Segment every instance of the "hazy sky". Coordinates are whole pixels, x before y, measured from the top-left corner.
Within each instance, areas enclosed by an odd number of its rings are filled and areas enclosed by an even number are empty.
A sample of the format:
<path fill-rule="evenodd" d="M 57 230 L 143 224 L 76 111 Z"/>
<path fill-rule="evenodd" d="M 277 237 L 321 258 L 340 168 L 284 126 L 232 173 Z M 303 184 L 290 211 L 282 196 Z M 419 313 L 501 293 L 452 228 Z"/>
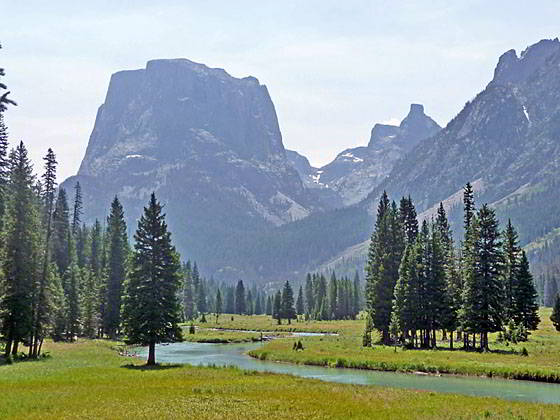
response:
<path fill-rule="evenodd" d="M 367 144 L 374 122 L 397 122 L 405 116 L 411 102 L 423 103 L 428 114 L 443 126 L 490 80 L 499 55 L 512 47 L 519 52 L 540 39 L 557 37 L 560 32 L 560 7 L 556 1 L 325 1 L 114 1 L 77 2 L 65 1 L 0 0 L 0 41 L 4 47 L 0 52 L 0 62 L 7 72 L 5 80 L 20 105 L 7 111 L 6 118 L 13 141 L 23 139 L 37 164 L 48 147 L 53 147 L 58 156 L 60 180 L 75 173 L 83 156 L 99 104 L 103 102 L 111 73 L 119 70 L 141 68 L 149 59 L 182 57 L 224 69 L 235 77 L 254 76 L 268 87 L 277 111 L 285 146 L 305 154 L 315 166 L 325 164 L 344 148 Z"/>

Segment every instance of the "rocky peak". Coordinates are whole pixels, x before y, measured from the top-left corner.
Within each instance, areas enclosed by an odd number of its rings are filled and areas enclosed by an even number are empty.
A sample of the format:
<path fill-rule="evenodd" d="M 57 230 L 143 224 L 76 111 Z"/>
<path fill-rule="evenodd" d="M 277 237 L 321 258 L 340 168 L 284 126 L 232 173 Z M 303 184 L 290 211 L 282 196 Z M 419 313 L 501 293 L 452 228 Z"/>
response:
<path fill-rule="evenodd" d="M 374 148 L 383 147 L 388 143 L 393 143 L 406 149 L 410 149 L 416 145 L 419 141 L 436 133 L 441 127 L 431 118 L 424 113 L 424 105 L 412 103 L 410 107 L 409 113 L 401 122 L 399 126 L 395 126 L 382 124 L 375 124 L 372 130 L 368 148 Z"/>
<path fill-rule="evenodd" d="M 552 56 L 558 54 L 560 50 L 560 43 L 557 37 L 553 40 L 545 39 L 529 47 L 522 52 L 519 57 L 514 49 L 509 50 L 500 56 L 499 60 L 494 73 L 494 77 L 491 84 L 506 85 L 510 83 L 517 83 L 525 81 L 541 68 L 546 61 Z"/>

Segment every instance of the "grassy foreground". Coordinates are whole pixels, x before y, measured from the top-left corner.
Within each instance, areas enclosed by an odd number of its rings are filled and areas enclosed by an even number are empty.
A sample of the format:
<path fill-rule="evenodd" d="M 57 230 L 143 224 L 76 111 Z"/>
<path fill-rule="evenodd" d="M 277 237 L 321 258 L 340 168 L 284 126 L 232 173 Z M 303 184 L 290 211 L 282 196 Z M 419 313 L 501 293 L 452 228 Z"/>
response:
<path fill-rule="evenodd" d="M 46 347 L 53 357 L 35 362 L 25 362 L 0 366 L 0 417 L 14 419 L 106 418 L 163 419 L 181 418 L 198 419 L 244 419 L 248 418 L 301 419 L 355 419 L 359 418 L 400 419 L 420 418 L 425 419 L 472 419 L 485 418 L 508 419 L 558 419 L 558 406 L 418 391 L 336 384 L 281 375 L 247 372 L 230 368 L 206 368 L 165 365 L 146 370 L 141 360 L 121 357 L 115 349 L 116 343 L 101 341 L 81 341 L 73 344 L 46 343 Z"/>
<path fill-rule="evenodd" d="M 189 328 L 183 328 L 183 337 L 185 341 L 203 343 L 221 343 L 225 344 L 232 343 L 256 342 L 261 341 L 261 334 L 257 333 L 238 331 L 233 331 L 215 330 L 203 328 L 197 328 L 195 334 L 189 334 Z"/>
<path fill-rule="evenodd" d="M 406 350 L 376 345 L 372 348 L 362 348 L 363 321 L 300 322 L 276 327 L 304 331 L 337 331 L 339 336 L 307 337 L 297 338 L 302 340 L 305 350 L 297 352 L 293 350 L 293 340 L 273 340 L 262 347 L 250 352 L 251 356 L 265 360 L 280 361 L 312 365 L 355 368 L 389 371 L 443 373 L 484 376 L 497 376 L 506 378 L 531 380 L 560 383 L 560 334 L 555 330 L 550 321 L 551 309 L 540 309 L 541 323 L 538 330 L 532 333 L 528 342 L 508 345 L 498 342 L 496 333 L 490 337 L 491 352 L 485 353 L 447 350 L 448 342 L 439 342 L 440 350 Z M 235 321 L 228 324 L 228 328 L 274 328 L 274 321 L 266 317 L 247 317 L 235 316 Z M 528 356 L 522 356 L 521 352 L 524 347 L 528 350 Z"/>

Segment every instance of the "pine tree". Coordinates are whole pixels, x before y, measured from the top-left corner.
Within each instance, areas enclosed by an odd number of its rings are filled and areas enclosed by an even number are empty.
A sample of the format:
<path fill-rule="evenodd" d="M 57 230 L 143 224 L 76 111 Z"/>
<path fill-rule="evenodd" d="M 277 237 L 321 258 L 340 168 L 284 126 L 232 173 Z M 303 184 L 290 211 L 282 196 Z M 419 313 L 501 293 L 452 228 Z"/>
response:
<path fill-rule="evenodd" d="M 281 306 L 282 318 L 286 318 L 288 320 L 288 324 L 292 324 L 292 319 L 297 319 L 296 312 L 294 305 L 294 291 L 293 291 L 289 281 L 284 282 L 284 288 L 282 291 L 282 301 Z"/>
<path fill-rule="evenodd" d="M 83 290 L 80 303 L 81 307 L 82 323 L 82 331 L 83 335 L 89 338 L 94 338 L 97 332 L 98 320 L 98 315 L 97 311 L 98 305 L 97 298 L 98 300 L 98 293 L 96 279 L 94 273 L 88 268 L 81 269 L 82 290 Z"/>
<path fill-rule="evenodd" d="M 67 327 L 66 334 L 67 339 L 71 341 L 81 333 L 81 304 L 80 306 L 82 284 L 81 277 L 81 272 L 77 264 L 76 248 L 74 238 L 70 230 L 68 232 L 68 242 L 69 258 L 70 264 L 63 278 L 63 287 L 67 301 L 66 326 Z"/>
<path fill-rule="evenodd" d="M 226 301 L 225 312 L 229 314 L 234 314 L 235 312 L 235 294 L 234 287 L 228 287 L 226 290 Z"/>
<path fill-rule="evenodd" d="M 417 214 L 415 208 L 413 204 L 410 195 L 408 198 L 402 197 L 400 202 L 399 215 L 404 231 L 406 243 L 409 244 L 413 243 L 416 239 L 418 233 L 419 225 L 418 227 Z"/>
<path fill-rule="evenodd" d="M 238 314 L 245 314 L 246 310 L 245 291 L 244 285 L 242 280 L 239 280 L 237 284 L 235 296 L 235 313 Z"/>
<path fill-rule="evenodd" d="M 298 315 L 303 315 L 305 311 L 304 308 L 303 289 L 301 285 L 300 286 L 298 296 L 296 304 L 296 311 Z"/>
<path fill-rule="evenodd" d="M 69 221 L 69 211 L 66 192 L 63 188 L 59 188 L 53 216 L 53 231 L 52 235 L 53 259 L 57 266 L 59 271 L 59 275 L 62 277 L 66 271 L 69 265 L 68 243 Z"/>
<path fill-rule="evenodd" d="M 193 286 L 192 285 L 192 274 L 190 266 L 190 262 L 186 262 L 188 263 L 183 267 L 183 312 L 185 320 L 190 321 L 194 319 L 195 312 L 194 309 Z"/>
<path fill-rule="evenodd" d="M 520 248 L 518 244 L 518 235 L 510 220 L 509 219 L 504 235 L 504 243 L 503 247 L 504 259 L 504 277 L 505 305 L 505 317 L 508 319 L 514 318 L 516 309 L 515 294 L 520 267 L 519 264 L 520 252 Z"/>
<path fill-rule="evenodd" d="M 272 315 L 274 319 L 276 319 L 279 325 L 281 324 L 282 320 L 283 313 L 282 308 L 282 295 L 280 291 L 277 291 L 274 297 L 273 308 L 273 310 Z"/>
<path fill-rule="evenodd" d="M 5 217 L 5 246 L 4 253 L 1 263 L 4 276 L 4 295 L 0 297 L 0 324 L 2 328 L 1 332 L 5 340 L 5 356 L 17 354 L 19 343 L 29 339 L 32 333 L 34 293 L 40 261 L 40 219 L 34 187 L 35 181 L 32 166 L 25 147 L 22 142 L 10 154 L 10 176 L 7 188 L 7 197 Z"/>
<path fill-rule="evenodd" d="M 253 313 L 253 296 L 251 291 L 250 288 L 247 292 L 246 301 L 246 314 L 248 315 L 252 315 Z"/>
<path fill-rule="evenodd" d="M 512 312 L 512 317 L 516 324 L 521 324 L 528 330 L 536 330 L 540 321 L 538 311 L 537 294 L 529 267 L 529 263 L 525 251 L 522 251 L 518 270 L 516 274 L 515 287 L 513 291 L 513 300 L 514 307 Z"/>
<path fill-rule="evenodd" d="M 261 315 L 263 312 L 262 295 L 261 293 L 257 293 L 257 296 L 255 306 L 255 311 L 254 311 L 256 315 Z"/>
<path fill-rule="evenodd" d="M 11 99 L 8 97 L 10 93 L 11 92 L 7 91 L 7 87 L 4 83 L 0 81 L 0 114 L 1 114 L 6 110 L 8 105 L 16 105 L 16 102 Z M 5 76 L 5 72 L 3 68 L 0 68 L 0 78 L 4 76 Z M 0 50 L 2 48 L 1 44 L 0 46 Z"/>
<path fill-rule="evenodd" d="M 471 183 L 467 183 L 464 189 L 463 193 L 464 215 L 464 222 L 465 234 L 466 234 L 470 226 L 473 217 L 475 212 L 474 193 Z"/>
<path fill-rule="evenodd" d="M 65 339 L 66 330 L 67 308 L 67 304 L 66 299 L 62 285 L 61 279 L 58 273 L 58 269 L 55 264 L 51 264 L 49 271 L 49 289 L 51 308 L 48 312 L 50 316 L 50 332 L 51 338 L 55 341 L 61 341 Z"/>
<path fill-rule="evenodd" d="M 107 219 L 108 248 L 107 257 L 107 295 L 103 323 L 105 333 L 109 335 L 112 339 L 116 338 L 119 332 L 121 307 L 121 300 L 126 272 L 126 263 L 128 251 L 128 243 L 123 208 L 117 197 L 115 197 L 111 205 L 111 212 Z"/>
<path fill-rule="evenodd" d="M 270 294 L 268 297 L 267 295 L 266 306 L 265 311 L 266 315 L 272 316 L 273 312 L 272 305 L 272 300 Z"/>
<path fill-rule="evenodd" d="M 490 209 L 487 205 L 483 205 L 469 227 L 468 252 L 466 259 L 467 278 L 465 280 L 465 288 L 463 302 L 463 308 L 464 324 L 467 331 L 481 334 L 481 348 L 488 350 L 488 333 L 502 330 L 504 314 L 503 284 L 501 280 L 503 257 L 497 219 L 494 210 Z"/>
<path fill-rule="evenodd" d="M 222 312 L 222 301 L 221 292 L 219 288 L 217 290 L 215 305 L 216 323 L 218 323 L 218 321 L 219 317 Z"/>
<path fill-rule="evenodd" d="M 552 313 L 550 319 L 554 326 L 556 330 L 560 332 L 560 294 L 557 294 L 556 297 L 554 304 Z"/>
<path fill-rule="evenodd" d="M 549 274 L 545 279 L 544 290 L 544 306 L 549 307 L 553 307 L 556 301 L 556 297 L 559 292 L 556 279 Z"/>
<path fill-rule="evenodd" d="M 353 285 L 354 289 L 353 294 L 353 309 L 352 313 L 353 317 L 356 317 L 362 308 L 362 300 L 361 285 L 360 278 L 357 270 L 354 277 Z"/>
<path fill-rule="evenodd" d="M 387 195 L 384 191 L 379 203 L 374 233 L 371 240 L 366 268 L 367 301 L 368 311 L 372 316 L 374 327 L 381 332 L 383 344 L 388 344 L 390 340 L 389 333 L 389 327 L 393 302 L 393 294 L 398 275 L 398 271 L 404 249 L 404 231 L 394 202 L 390 205 Z"/>
<path fill-rule="evenodd" d="M 152 192 L 148 207 L 144 207 L 144 213 L 139 221 L 135 236 L 135 243 L 130 276 L 126 286 L 126 295 L 124 300 L 123 317 L 124 330 L 130 343 L 149 346 L 148 365 L 155 365 L 155 344 L 162 342 L 174 342 L 182 339 L 180 326 L 180 303 L 177 297 L 181 282 L 179 257 L 171 241 L 171 235 L 168 231 L 161 205 Z"/>
<path fill-rule="evenodd" d="M 33 328 L 33 346 L 32 353 L 33 357 L 39 357 L 39 347 L 44 337 L 45 333 L 44 328 L 48 325 L 49 291 L 50 247 L 52 232 L 52 217 L 54 208 L 54 204 L 56 185 L 56 168 L 57 162 L 54 152 L 49 148 L 47 154 L 43 159 L 45 162 L 45 171 L 42 176 L 43 182 L 42 196 L 43 216 L 43 223 L 45 231 L 44 247 L 42 258 L 42 267 L 38 293 L 37 306 L 34 312 L 35 318 Z"/>
<path fill-rule="evenodd" d="M 7 188 L 9 180 L 9 168 L 8 149 L 9 145 L 8 140 L 8 133 L 6 125 L 5 125 L 2 112 L 0 112 L 0 232 L 3 232 L 3 222 L 5 211 L 7 196 Z"/>
<path fill-rule="evenodd" d="M 196 306 L 199 313 L 199 314 L 204 315 L 207 311 L 208 310 L 207 305 L 207 301 L 206 292 L 203 281 L 199 280 L 197 289 L 197 293 Z"/>
<path fill-rule="evenodd" d="M 75 196 L 74 201 L 72 222 L 71 227 L 72 233 L 76 236 L 81 225 L 81 218 L 83 214 L 83 206 L 81 188 L 80 183 L 76 182 L 74 189 L 75 189 Z"/>
<path fill-rule="evenodd" d="M 337 299 L 338 293 L 337 281 L 335 273 L 333 271 L 329 284 L 329 311 L 328 319 L 334 320 L 338 318 L 338 313 L 337 309 L 338 305 Z"/>

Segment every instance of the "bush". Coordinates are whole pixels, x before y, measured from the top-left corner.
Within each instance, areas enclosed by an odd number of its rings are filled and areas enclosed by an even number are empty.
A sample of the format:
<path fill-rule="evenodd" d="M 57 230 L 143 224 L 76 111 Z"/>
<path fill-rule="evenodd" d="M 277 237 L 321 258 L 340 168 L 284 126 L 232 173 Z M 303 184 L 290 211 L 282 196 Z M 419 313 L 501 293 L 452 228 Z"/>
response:
<path fill-rule="evenodd" d="M 195 334 L 195 326 L 191 323 L 190 327 L 189 328 L 189 334 Z"/>
<path fill-rule="evenodd" d="M 525 357 L 529 355 L 527 350 L 526 347 L 523 347 L 521 353 L 522 356 L 526 356 Z"/>

